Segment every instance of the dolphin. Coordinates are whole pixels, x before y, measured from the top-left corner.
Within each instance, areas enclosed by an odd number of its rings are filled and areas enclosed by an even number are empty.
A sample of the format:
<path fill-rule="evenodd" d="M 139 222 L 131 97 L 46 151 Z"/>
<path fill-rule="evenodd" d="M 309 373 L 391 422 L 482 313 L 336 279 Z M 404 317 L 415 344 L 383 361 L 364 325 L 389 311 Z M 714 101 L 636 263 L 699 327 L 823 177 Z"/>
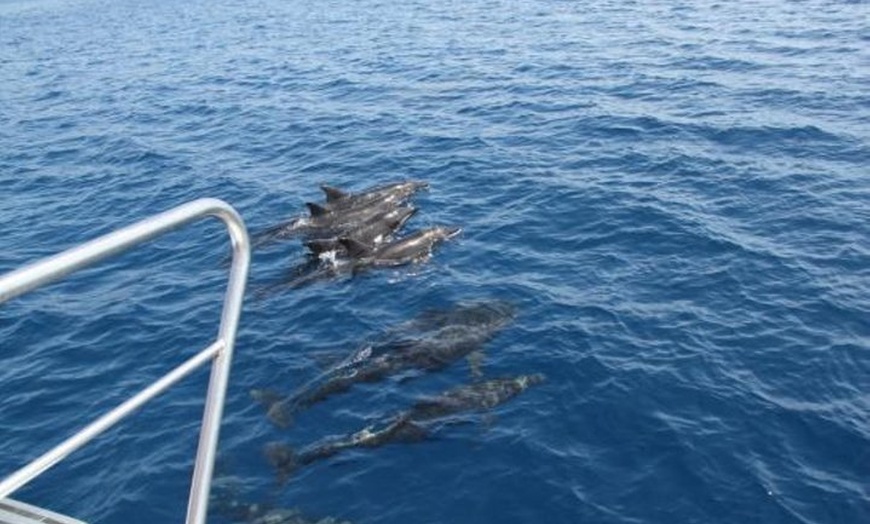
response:
<path fill-rule="evenodd" d="M 286 479 L 299 467 L 334 456 L 346 450 L 356 448 L 373 448 L 396 442 L 417 442 L 425 439 L 428 435 L 427 423 L 444 419 L 455 414 L 490 410 L 522 393 L 531 386 L 542 383 L 546 378 L 541 373 L 508 377 L 503 377 L 453 388 L 436 397 L 419 401 L 409 409 L 396 415 L 380 426 L 372 425 L 346 437 L 325 439 L 308 447 L 297 453 L 289 445 L 282 443 L 267 444 L 265 451 L 268 460 L 277 469 L 281 480 Z"/>
<path fill-rule="evenodd" d="M 405 224 L 416 212 L 416 208 L 410 207 L 399 207 L 376 215 L 366 222 L 359 224 L 324 232 L 321 238 L 312 238 L 304 243 L 314 255 L 320 255 L 329 251 L 336 251 L 338 255 L 346 253 L 343 243 L 339 242 L 338 237 L 348 237 L 360 242 L 371 245 L 378 245 L 382 243 Z"/>
<path fill-rule="evenodd" d="M 401 265 L 424 260 L 429 257 L 435 245 L 445 240 L 452 238 L 461 232 L 461 228 L 439 226 L 416 232 L 404 238 L 378 246 L 369 245 L 349 237 L 343 237 L 338 240 L 345 248 L 348 254 L 353 260 L 353 266 L 354 270 L 371 266 L 380 267 Z"/>
<path fill-rule="evenodd" d="M 366 205 L 339 210 L 331 210 L 319 204 L 310 202 L 305 204 L 309 211 L 309 216 L 299 219 L 295 227 L 303 233 L 308 234 L 338 229 L 351 228 L 370 221 L 383 214 L 396 208 L 398 203 L 386 201 L 374 201 Z"/>
<path fill-rule="evenodd" d="M 429 258 L 435 245 L 458 234 L 462 230 L 458 228 L 435 227 L 414 233 L 401 239 L 378 245 L 365 244 L 353 238 L 345 236 L 337 240 L 343 246 L 343 251 L 333 250 L 321 251 L 319 255 L 322 263 L 316 264 L 307 264 L 290 279 L 272 286 L 268 289 L 282 287 L 299 288 L 319 281 L 331 279 L 344 275 L 355 275 L 370 268 L 389 267 L 421 262 Z M 316 250 L 320 246 L 315 242 L 309 247 Z"/>
<path fill-rule="evenodd" d="M 543 382 L 545 377 L 542 373 L 510 377 L 503 377 L 453 388 L 438 397 L 419 401 L 405 414 L 405 418 L 417 422 L 443 418 L 450 415 L 467 411 L 491 409 L 516 396 L 532 386 Z"/>
<path fill-rule="evenodd" d="M 325 208 L 332 211 L 338 211 L 367 206 L 379 202 L 386 202 L 398 204 L 404 201 L 418 191 L 429 187 L 429 183 L 422 181 L 402 181 L 369 188 L 358 193 L 350 193 L 332 186 L 321 185 L 321 189 L 325 195 L 326 201 Z"/>
<path fill-rule="evenodd" d="M 292 425 L 293 415 L 333 396 L 348 391 L 354 384 L 377 382 L 406 371 L 433 372 L 443 369 L 461 358 L 474 355 L 480 348 L 515 318 L 516 310 L 512 304 L 502 301 L 490 301 L 456 307 L 456 312 L 464 311 L 474 316 L 473 321 L 451 323 L 420 333 L 415 337 L 398 337 L 358 350 L 340 365 L 319 377 L 308 386 L 289 396 L 262 389 L 251 390 L 251 396 L 265 406 L 269 420 L 281 428 Z M 472 373 L 479 374 L 472 358 Z"/>

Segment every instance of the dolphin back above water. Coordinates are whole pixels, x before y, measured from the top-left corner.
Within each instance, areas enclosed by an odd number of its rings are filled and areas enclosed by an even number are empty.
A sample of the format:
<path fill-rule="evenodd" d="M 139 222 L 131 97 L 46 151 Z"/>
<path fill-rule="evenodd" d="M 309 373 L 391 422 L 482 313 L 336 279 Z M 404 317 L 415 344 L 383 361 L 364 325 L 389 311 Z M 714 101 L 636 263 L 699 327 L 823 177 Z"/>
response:
<path fill-rule="evenodd" d="M 455 236 L 461 232 L 461 228 L 437 226 L 417 232 L 399 240 L 378 246 L 367 245 L 353 238 L 345 237 L 339 240 L 353 260 L 355 268 L 371 266 L 395 266 L 420 261 L 431 255 L 432 249 L 439 243 Z"/>
<path fill-rule="evenodd" d="M 428 187 L 428 183 L 419 181 L 404 181 L 371 188 L 358 193 L 351 193 L 329 186 L 321 186 L 326 196 L 326 202 L 322 204 L 307 202 L 308 215 L 294 218 L 270 227 L 252 236 L 252 247 L 261 247 L 276 241 L 301 236 L 313 235 L 321 239 L 325 230 L 341 230 L 335 236 L 346 234 L 375 216 L 398 207 L 409 199 L 415 192 Z"/>
<path fill-rule="evenodd" d="M 345 275 L 354 276 L 371 268 L 379 268 L 392 267 L 422 262 L 430 257 L 435 246 L 441 242 L 454 236 L 461 232 L 460 228 L 436 227 L 416 232 L 401 239 L 381 244 L 367 244 L 355 238 L 344 236 L 337 238 L 338 246 L 334 246 L 332 238 L 325 241 L 317 240 L 306 245 L 321 258 L 322 264 L 314 266 L 312 270 L 297 276 L 281 285 L 293 288 L 298 288 L 315 282 Z M 333 255 L 324 259 L 327 254 Z"/>
<path fill-rule="evenodd" d="M 416 208 L 410 207 L 398 207 L 375 215 L 365 222 L 360 223 L 357 227 L 351 226 L 334 230 L 326 230 L 305 242 L 305 246 L 314 254 L 319 256 L 325 252 L 334 251 L 346 254 L 344 247 L 338 237 L 343 236 L 352 238 L 362 243 L 373 245 L 378 245 L 382 243 L 405 224 L 416 212 Z"/>
<path fill-rule="evenodd" d="M 543 374 L 538 373 L 511 377 L 504 377 L 452 388 L 436 398 L 422 400 L 414 404 L 405 416 L 409 419 L 418 422 L 446 417 L 450 415 L 467 411 L 491 409 L 518 395 L 530 387 L 542 383 L 545 379 Z"/>
<path fill-rule="evenodd" d="M 397 204 L 409 198 L 418 191 L 429 187 L 428 182 L 418 181 L 404 181 L 373 187 L 358 193 L 350 193 L 332 186 L 321 185 L 321 189 L 324 193 L 326 198 L 325 208 L 331 211 L 339 211 L 371 205 L 373 203 L 393 203 Z"/>
<path fill-rule="evenodd" d="M 450 415 L 490 410 L 515 397 L 530 387 L 545 381 L 542 373 L 509 377 L 503 377 L 453 388 L 436 397 L 417 402 L 412 408 L 393 417 L 379 428 L 375 424 L 350 435 L 339 438 L 328 438 L 312 445 L 297 453 L 288 445 L 280 443 L 267 444 L 265 452 L 270 463 L 276 468 L 281 479 L 286 479 L 299 467 L 334 456 L 346 450 L 356 448 L 373 448 L 392 443 L 421 441 L 428 437 L 427 423 L 444 419 Z"/>

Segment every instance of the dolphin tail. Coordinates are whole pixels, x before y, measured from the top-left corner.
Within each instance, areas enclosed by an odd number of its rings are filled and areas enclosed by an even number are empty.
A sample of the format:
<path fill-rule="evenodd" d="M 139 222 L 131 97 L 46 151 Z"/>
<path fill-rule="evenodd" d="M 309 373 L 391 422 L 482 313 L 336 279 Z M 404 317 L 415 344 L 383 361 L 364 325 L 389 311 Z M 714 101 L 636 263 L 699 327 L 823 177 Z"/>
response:
<path fill-rule="evenodd" d="M 265 445 L 264 452 L 268 461 L 277 471 L 279 483 L 284 483 L 293 473 L 298 467 L 297 454 L 289 445 L 278 442 L 273 442 Z"/>

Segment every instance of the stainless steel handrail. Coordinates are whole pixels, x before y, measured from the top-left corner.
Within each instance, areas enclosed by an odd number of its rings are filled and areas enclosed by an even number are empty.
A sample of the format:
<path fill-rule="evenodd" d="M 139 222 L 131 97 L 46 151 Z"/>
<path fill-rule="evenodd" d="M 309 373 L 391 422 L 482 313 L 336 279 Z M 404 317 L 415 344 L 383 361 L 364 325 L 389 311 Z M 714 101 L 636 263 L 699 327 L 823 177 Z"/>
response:
<path fill-rule="evenodd" d="M 217 217 L 226 224 L 232 243 L 232 264 L 217 339 L 206 348 L 134 396 L 0 482 L 0 498 L 4 498 L 176 383 L 209 360 L 213 359 L 186 518 L 186 524 L 205 524 L 208 499 L 229 373 L 250 261 L 250 242 L 243 220 L 232 207 L 221 200 L 206 198 L 187 203 L 81 245 L 6 274 L 0 277 L 0 304 L 50 282 L 189 223 L 207 216 Z"/>

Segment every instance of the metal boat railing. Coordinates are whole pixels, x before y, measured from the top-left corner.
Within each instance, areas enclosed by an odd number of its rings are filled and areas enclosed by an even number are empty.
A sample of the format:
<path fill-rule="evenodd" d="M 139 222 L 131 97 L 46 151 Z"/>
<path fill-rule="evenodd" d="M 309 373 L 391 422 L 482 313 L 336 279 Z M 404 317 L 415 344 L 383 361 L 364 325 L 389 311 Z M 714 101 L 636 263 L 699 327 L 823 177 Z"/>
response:
<path fill-rule="evenodd" d="M 0 304 L 104 259 L 187 224 L 208 216 L 217 217 L 226 224 L 232 244 L 232 261 L 217 340 L 128 400 L 97 419 L 55 447 L 0 481 L 0 501 L 164 391 L 210 360 L 212 365 L 189 498 L 186 524 L 204 524 L 205 520 L 220 426 L 237 329 L 250 262 L 250 242 L 243 220 L 230 205 L 220 200 L 207 198 L 193 201 L 6 274 L 0 277 Z"/>

